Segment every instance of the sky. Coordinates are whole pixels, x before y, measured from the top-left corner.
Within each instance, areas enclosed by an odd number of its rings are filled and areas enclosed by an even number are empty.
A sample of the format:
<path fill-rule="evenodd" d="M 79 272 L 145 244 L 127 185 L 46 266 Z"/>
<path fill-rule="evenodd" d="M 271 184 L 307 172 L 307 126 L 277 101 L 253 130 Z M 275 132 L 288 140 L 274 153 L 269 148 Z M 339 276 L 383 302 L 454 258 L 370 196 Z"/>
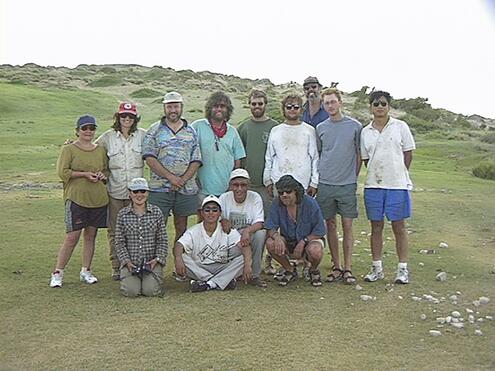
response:
<path fill-rule="evenodd" d="M 351 92 L 365 85 L 389 91 L 396 98 L 427 97 L 434 108 L 444 108 L 467 115 L 474 114 L 495 118 L 495 0 L 339 0 L 285 1 L 183 0 L 179 1 L 155 0 L 87 0 L 83 1 L 51 0 L 0 0 L 0 64 L 22 65 L 29 62 L 44 65 L 74 67 L 80 64 L 135 64 L 231 74 L 245 78 L 267 78 L 277 84 L 293 81 L 301 83 L 308 76 L 317 76 L 324 86 L 337 81 L 341 90 Z"/>

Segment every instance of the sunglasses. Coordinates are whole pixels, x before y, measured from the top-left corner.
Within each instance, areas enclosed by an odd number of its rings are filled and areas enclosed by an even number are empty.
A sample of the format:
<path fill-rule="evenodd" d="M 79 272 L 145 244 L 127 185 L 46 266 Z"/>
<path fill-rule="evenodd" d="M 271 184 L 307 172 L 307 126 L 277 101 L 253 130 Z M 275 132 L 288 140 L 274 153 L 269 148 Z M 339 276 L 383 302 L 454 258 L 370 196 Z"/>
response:
<path fill-rule="evenodd" d="M 147 192 L 147 190 L 141 189 L 139 190 L 132 190 L 133 195 L 134 194 L 143 193 L 143 194 Z"/>
<path fill-rule="evenodd" d="M 134 120 L 136 119 L 136 116 L 132 114 L 128 113 L 121 113 L 120 115 L 119 113 L 119 118 L 124 119 L 124 118 L 128 118 Z"/>
<path fill-rule="evenodd" d="M 290 110 L 299 110 L 300 108 L 300 106 L 299 105 L 289 104 L 285 106 L 285 109 Z"/>
<path fill-rule="evenodd" d="M 312 89 L 314 90 L 318 88 L 319 86 L 315 84 L 313 85 L 308 85 L 304 86 L 304 90 L 308 91 L 308 90 Z"/>
<path fill-rule="evenodd" d="M 215 213 L 220 211 L 220 209 L 218 208 L 204 208 L 203 211 L 207 213 L 211 212 Z"/>
<path fill-rule="evenodd" d="M 266 103 L 262 102 L 251 102 L 251 106 L 253 107 L 260 106 L 260 107 L 264 105 Z"/>
<path fill-rule="evenodd" d="M 81 126 L 79 130 L 84 131 L 91 130 L 89 131 L 94 131 L 96 130 L 96 126 L 92 125 L 86 125 L 82 127 Z"/>
<path fill-rule="evenodd" d="M 388 104 L 387 102 L 383 101 L 376 101 L 372 103 L 374 107 L 378 107 L 380 104 L 382 107 L 386 107 Z"/>
<path fill-rule="evenodd" d="M 278 190 L 279 195 L 290 194 L 294 192 L 293 190 Z"/>

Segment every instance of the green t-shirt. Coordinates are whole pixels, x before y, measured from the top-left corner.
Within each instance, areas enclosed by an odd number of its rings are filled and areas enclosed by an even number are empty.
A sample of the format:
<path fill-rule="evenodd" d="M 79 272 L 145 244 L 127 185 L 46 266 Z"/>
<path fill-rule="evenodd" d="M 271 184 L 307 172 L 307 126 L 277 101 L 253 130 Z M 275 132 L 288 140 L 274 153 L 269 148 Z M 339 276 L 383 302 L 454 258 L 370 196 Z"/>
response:
<path fill-rule="evenodd" d="M 92 150 L 83 150 L 73 143 L 63 147 L 57 163 L 57 171 L 60 178 L 63 182 L 64 196 L 64 200 L 70 200 L 81 206 L 88 208 L 95 208 L 102 207 L 108 204 L 108 198 L 106 186 L 102 180 L 94 183 L 85 178 L 71 178 L 72 171 L 85 172 L 96 172 L 100 171 L 108 176 L 108 162 L 105 149 L 101 146 L 97 146 Z"/>
<path fill-rule="evenodd" d="M 274 119 L 268 119 L 265 121 L 254 121 L 250 119 L 238 125 L 238 131 L 245 148 L 246 154 L 246 158 L 243 160 L 242 165 L 249 173 L 251 178 L 251 185 L 256 186 L 263 186 L 263 174 L 265 162 L 265 155 L 269 134 L 272 128 L 278 124 Z"/>

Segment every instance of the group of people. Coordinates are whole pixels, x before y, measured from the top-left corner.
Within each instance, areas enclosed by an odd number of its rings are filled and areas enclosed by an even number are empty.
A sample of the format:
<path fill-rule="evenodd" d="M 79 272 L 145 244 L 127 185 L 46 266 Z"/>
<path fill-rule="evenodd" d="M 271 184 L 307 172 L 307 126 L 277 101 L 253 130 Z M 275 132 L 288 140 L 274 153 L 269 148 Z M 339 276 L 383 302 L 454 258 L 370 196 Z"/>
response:
<path fill-rule="evenodd" d="M 315 287 L 323 285 L 319 267 L 323 257 L 326 235 L 333 265 L 325 280 L 332 282 L 357 283 L 352 271 L 353 221 L 358 215 L 356 189 L 362 161 L 367 168 L 364 193 L 364 202 L 371 229 L 372 269 L 363 279 L 373 282 L 384 278 L 382 259 L 384 217 L 391 221 L 399 260 L 395 283 L 409 283 L 407 233 L 404 222 L 411 214 L 409 169 L 415 144 L 407 123 L 390 116 L 391 95 L 384 91 L 373 91 L 368 98 L 373 120 L 364 129 L 360 122 L 344 114 L 341 92 L 335 88 L 324 89 L 316 77 L 308 77 L 303 84 L 306 102 L 296 93 L 289 94 L 280 102 L 285 122 L 279 123 L 266 116 L 267 94 L 260 90 L 253 90 L 247 98 L 252 116 L 236 128 L 229 122 L 234 108 L 229 96 L 222 92 L 211 94 L 205 104 L 205 118 L 189 123 L 183 118 L 184 101 L 180 93 L 166 93 L 163 100 L 164 116 L 146 131 L 137 126 L 140 120 L 135 103 L 123 102 L 115 114 L 112 127 L 95 140 L 96 118 L 86 114 L 77 120 L 75 141 L 63 147 L 56 167 L 64 186 L 66 235 L 50 280 L 50 287 L 62 287 L 65 267 L 83 232 L 83 255 L 80 281 L 90 284 L 98 282 L 91 270 L 97 228 L 107 227 L 113 279 L 119 281 L 122 293 L 127 296 L 153 296 L 163 294 L 163 271 L 168 255 L 167 220 L 173 214 L 175 234 L 173 248 L 175 279 L 182 282 L 190 279 L 191 292 L 233 289 L 239 280 L 260 287 L 268 286 L 262 278 L 262 262 L 266 245 L 264 273 L 273 275 L 279 286 L 285 286 L 298 277 L 297 263 L 303 264 L 303 277 Z M 340 258 L 337 215 L 340 215 L 343 234 L 343 259 Z M 188 216 L 197 215 L 199 223 L 187 229 Z M 149 182 L 143 178 L 145 162 L 152 172 Z M 280 264 L 278 271 L 273 265 L 273 259 Z"/>

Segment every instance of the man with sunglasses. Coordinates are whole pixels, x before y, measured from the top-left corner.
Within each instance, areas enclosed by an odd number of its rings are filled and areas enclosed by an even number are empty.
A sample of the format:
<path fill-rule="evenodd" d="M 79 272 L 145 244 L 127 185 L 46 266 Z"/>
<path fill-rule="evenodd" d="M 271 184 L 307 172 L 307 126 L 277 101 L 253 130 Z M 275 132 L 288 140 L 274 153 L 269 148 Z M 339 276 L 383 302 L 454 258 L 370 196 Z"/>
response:
<path fill-rule="evenodd" d="M 289 174 L 302 184 L 304 188 L 310 196 L 315 196 L 318 183 L 318 171 L 317 167 L 319 158 L 316 141 L 315 129 L 307 123 L 301 121 L 300 117 L 302 105 L 302 99 L 299 95 L 293 94 L 289 94 L 282 101 L 282 109 L 285 119 L 283 123 L 274 127 L 271 131 L 268 139 L 267 148 L 265 156 L 265 167 L 263 177 L 264 184 L 267 188 L 269 195 L 273 196 L 274 191 L 273 186 L 283 175 Z"/>
<path fill-rule="evenodd" d="M 251 258 L 251 250 L 249 246 L 245 247 L 240 245 L 241 236 L 236 229 L 231 229 L 229 233 L 224 232 L 219 221 L 222 213 L 220 201 L 215 195 L 209 195 L 204 198 L 201 205 L 201 212 L 202 222 L 190 228 L 179 238 L 174 247 L 175 269 L 178 275 L 188 277 L 192 279 L 190 288 L 191 292 L 201 292 L 216 289 L 223 290 L 236 288 L 236 277 L 242 274 L 245 284 L 252 280 Z"/>
<path fill-rule="evenodd" d="M 318 148 L 320 152 L 319 171 L 319 186 L 318 193 L 316 198 L 324 216 L 327 226 L 327 236 L 333 265 L 327 279 L 328 283 L 340 280 L 347 284 L 355 284 L 356 280 L 351 271 L 352 249 L 354 242 L 352 230 L 353 219 L 357 218 L 358 212 L 356 192 L 357 188 L 357 178 L 361 168 L 360 147 L 360 135 L 362 128 L 362 124 L 354 119 L 342 113 L 342 103 L 341 92 L 335 88 L 329 88 L 322 92 L 323 105 L 329 115 L 328 119 L 320 123 L 316 128 Z M 339 241 L 337 231 L 337 214 L 341 215 L 341 221 L 343 232 L 343 271 L 339 254 Z"/>
<path fill-rule="evenodd" d="M 183 112 L 183 98 L 178 92 L 170 92 L 164 95 L 163 103 L 164 115 L 160 121 L 153 124 L 148 131 L 144 141 L 143 156 L 151 170 L 150 193 L 149 201 L 160 208 L 164 216 L 166 225 L 170 212 L 174 214 L 175 242 L 184 233 L 187 227 L 188 216 L 196 214 L 197 210 L 199 189 L 196 180 L 196 173 L 202 162 L 198 136 L 195 130 L 181 117 Z"/>
<path fill-rule="evenodd" d="M 269 196 L 266 188 L 263 183 L 263 173 L 265 165 L 265 156 L 269 134 L 272 128 L 278 124 L 278 122 L 266 116 L 266 112 L 268 100 L 265 92 L 260 90 L 253 90 L 249 96 L 248 101 L 251 112 L 251 118 L 245 121 L 239 125 L 238 131 L 246 152 L 246 157 L 242 162 L 243 167 L 247 170 L 250 176 L 250 189 L 256 192 L 261 196 L 263 203 L 263 208 L 265 217 L 267 216 L 271 203 L 272 196 Z M 275 274 L 276 270 L 272 265 L 270 256 L 266 254 L 266 265 L 264 270 L 266 274 Z"/>
<path fill-rule="evenodd" d="M 147 203 L 149 187 L 145 178 L 134 178 L 129 182 L 128 189 L 131 204 L 120 210 L 117 217 L 115 241 L 117 253 L 120 263 L 121 291 L 123 295 L 131 297 L 140 295 L 147 296 L 158 296 L 163 294 L 163 269 L 165 265 L 168 251 L 168 243 L 165 224 L 162 213 L 157 206 Z"/>
<path fill-rule="evenodd" d="M 119 105 L 118 111 L 114 115 L 114 121 L 112 127 L 100 136 L 95 142 L 105 148 L 109 161 L 109 167 L 110 173 L 107 186 L 109 196 L 108 213 L 108 228 L 107 232 L 109 247 L 110 258 L 112 269 L 112 279 L 116 280 L 120 280 L 120 264 L 116 253 L 115 244 L 115 230 L 117 214 L 123 208 L 129 205 L 130 201 L 127 186 L 128 182 L 137 177 L 143 177 L 144 167 L 144 162 L 142 156 L 142 144 L 147 130 L 137 127 L 140 120 L 137 110 L 137 106 L 133 103 L 129 102 L 124 102 Z"/>
<path fill-rule="evenodd" d="M 391 223 L 395 239 L 396 249 L 399 260 L 395 283 L 404 284 L 409 283 L 408 258 L 408 238 L 404 220 L 412 214 L 410 192 L 413 186 L 408 172 L 412 161 L 412 152 L 415 148 L 415 142 L 408 125 L 403 121 L 394 118 L 389 115 L 391 98 L 390 93 L 383 91 L 373 91 L 369 97 L 369 101 L 374 120 L 361 131 L 361 157 L 367 167 L 367 172 L 364 193 L 364 201 L 368 218 L 371 226 L 372 271 L 365 277 L 365 281 L 374 282 L 384 278 L 382 259 L 384 215 Z"/>
<path fill-rule="evenodd" d="M 266 244 L 267 249 L 274 259 L 280 263 L 284 271 L 275 276 L 280 286 L 285 286 L 297 277 L 296 267 L 290 263 L 289 259 L 293 258 L 298 260 L 305 257 L 311 265 L 309 269 L 309 279 L 314 288 L 322 285 L 320 273 L 318 268 L 323 256 L 325 225 L 321 211 L 315 199 L 305 194 L 303 186 L 291 175 L 283 175 L 276 184 L 278 198 L 273 201 L 265 227 L 268 231 L 268 236 Z"/>
<path fill-rule="evenodd" d="M 302 121 L 307 123 L 316 128 L 317 125 L 329 117 L 323 106 L 321 96 L 321 90 L 322 86 L 319 81 L 316 77 L 310 76 L 304 80 L 303 85 L 304 93 L 307 99 L 303 107 Z"/>

